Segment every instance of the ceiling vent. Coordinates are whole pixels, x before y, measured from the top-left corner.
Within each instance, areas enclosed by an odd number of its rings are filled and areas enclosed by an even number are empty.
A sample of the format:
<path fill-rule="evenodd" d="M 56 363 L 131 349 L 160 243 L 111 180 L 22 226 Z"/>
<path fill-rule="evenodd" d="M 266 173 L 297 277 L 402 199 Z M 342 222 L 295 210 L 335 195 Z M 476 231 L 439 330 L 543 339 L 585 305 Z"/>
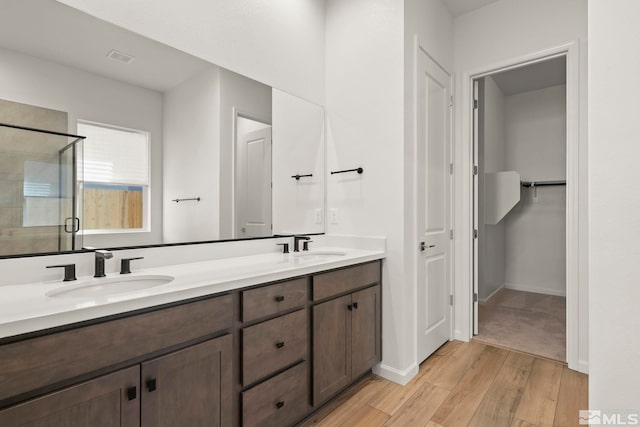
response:
<path fill-rule="evenodd" d="M 115 50 L 111 50 L 107 55 L 107 57 L 113 60 L 121 63 L 128 64 L 132 63 L 134 61 L 135 57 L 131 55 Z"/>

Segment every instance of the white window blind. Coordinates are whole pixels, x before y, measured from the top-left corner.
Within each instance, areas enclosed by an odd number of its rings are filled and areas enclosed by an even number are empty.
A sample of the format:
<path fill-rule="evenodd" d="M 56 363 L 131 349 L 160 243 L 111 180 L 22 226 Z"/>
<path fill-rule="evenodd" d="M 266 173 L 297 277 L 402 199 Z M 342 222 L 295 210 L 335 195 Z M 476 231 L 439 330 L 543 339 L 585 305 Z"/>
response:
<path fill-rule="evenodd" d="M 143 185 L 149 185 L 149 142 L 147 133 L 112 128 L 89 123 L 78 122 L 78 133 L 86 137 L 83 147 L 83 161 L 78 163 L 79 179 L 86 182 L 94 182 L 118 184 Z"/>

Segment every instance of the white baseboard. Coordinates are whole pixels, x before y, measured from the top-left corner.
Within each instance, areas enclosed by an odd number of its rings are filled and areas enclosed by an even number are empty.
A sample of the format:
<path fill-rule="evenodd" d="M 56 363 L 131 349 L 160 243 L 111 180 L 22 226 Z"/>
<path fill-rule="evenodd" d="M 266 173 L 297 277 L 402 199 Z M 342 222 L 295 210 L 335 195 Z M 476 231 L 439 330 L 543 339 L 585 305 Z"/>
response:
<path fill-rule="evenodd" d="M 559 290 L 555 289 L 544 288 L 527 285 L 512 283 L 505 283 L 503 288 L 514 290 L 543 294 L 559 296 L 566 296 L 566 289 Z"/>
<path fill-rule="evenodd" d="M 578 365 L 577 370 L 582 373 L 587 374 L 589 373 L 589 363 L 586 361 L 582 360 L 578 360 Z"/>
<path fill-rule="evenodd" d="M 451 339 L 453 339 L 464 342 L 469 342 L 470 340 L 470 336 L 464 335 L 462 330 L 460 329 L 455 329 L 454 332 L 454 337 Z"/>
<path fill-rule="evenodd" d="M 484 303 L 486 302 L 496 294 L 496 293 L 505 288 L 505 285 L 503 284 L 500 286 L 485 298 L 478 299 L 480 303 Z"/>
<path fill-rule="evenodd" d="M 415 364 L 402 371 L 386 365 L 380 363 L 373 367 L 373 373 L 383 378 L 401 385 L 405 385 L 418 373 L 419 367 L 417 364 Z"/>

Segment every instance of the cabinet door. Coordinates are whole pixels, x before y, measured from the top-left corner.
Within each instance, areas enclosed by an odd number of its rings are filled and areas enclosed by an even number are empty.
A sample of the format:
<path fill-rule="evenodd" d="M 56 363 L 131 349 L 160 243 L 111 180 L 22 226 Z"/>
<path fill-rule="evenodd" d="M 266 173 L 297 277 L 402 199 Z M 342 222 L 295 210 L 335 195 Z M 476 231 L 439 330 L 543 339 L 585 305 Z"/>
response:
<path fill-rule="evenodd" d="M 142 427 L 157 427 L 226 426 L 231 424 L 231 407 L 232 387 L 231 366 L 232 340 L 230 334 L 222 337 L 201 343 L 142 364 L 141 423 Z"/>
<path fill-rule="evenodd" d="M 381 349 L 380 286 L 378 285 L 352 294 L 352 357 L 351 361 L 352 365 L 352 375 L 354 379 L 363 374 L 381 360 Z"/>
<path fill-rule="evenodd" d="M 139 366 L 137 365 L 99 378 L 76 385 L 0 411 L 0 426 L 7 427 L 27 426 L 32 427 L 83 427 L 87 426 L 104 427 L 133 427 L 139 425 L 140 412 L 139 395 Z"/>
<path fill-rule="evenodd" d="M 351 294 L 316 305 L 312 308 L 313 312 L 313 405 L 316 406 L 325 401 L 343 388 L 350 384 L 351 380 L 351 312 L 348 308 L 351 303 Z"/>

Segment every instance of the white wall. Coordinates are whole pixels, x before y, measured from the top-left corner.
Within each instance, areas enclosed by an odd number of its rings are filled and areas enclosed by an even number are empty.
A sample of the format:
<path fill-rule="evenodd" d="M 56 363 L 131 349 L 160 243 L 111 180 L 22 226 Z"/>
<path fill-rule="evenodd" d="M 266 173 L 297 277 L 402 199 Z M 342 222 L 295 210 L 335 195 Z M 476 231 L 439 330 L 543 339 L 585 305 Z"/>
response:
<path fill-rule="evenodd" d="M 196 56 L 228 69 L 320 104 L 324 101 L 324 0 L 274 0 L 270 1 L 254 0 L 215 1 L 205 0 L 139 0 L 134 2 L 127 0 L 59 0 L 62 2 L 98 17 Z"/>
<path fill-rule="evenodd" d="M 97 75 L 5 49 L 0 49 L 0 98 L 57 110 L 68 112 L 69 131 L 73 133 L 77 128 L 77 120 L 82 119 L 146 131 L 150 132 L 151 168 L 151 231 L 146 233 L 128 233 L 126 237 L 129 245 L 139 245 L 160 242 L 162 227 L 162 95 L 157 92 L 102 77 Z M 84 246 L 106 247 L 122 245 L 122 234 L 103 234 L 101 235 L 85 235 L 83 241 Z"/>
<path fill-rule="evenodd" d="M 301 99 L 284 92 L 274 89 L 272 93 L 272 116 L 273 126 L 272 131 L 273 147 L 272 151 L 273 161 L 272 175 L 273 179 L 273 234 L 316 233 L 324 232 L 325 166 L 324 122 L 324 109 L 318 105 Z M 296 180 L 290 177 L 297 174 L 312 174 L 313 176 Z M 319 208 L 321 215 L 321 221 L 316 223 L 315 212 Z"/>
<path fill-rule="evenodd" d="M 482 91 L 480 98 L 482 115 L 480 119 L 481 125 L 479 129 L 480 134 L 478 151 L 478 164 L 479 168 L 478 181 L 479 190 L 478 223 L 479 230 L 478 277 L 478 296 L 480 301 L 484 301 L 499 289 L 503 287 L 505 282 L 505 227 L 504 220 L 495 225 L 485 224 L 484 202 L 486 197 L 484 191 L 484 174 L 509 170 L 506 166 L 506 156 L 507 148 L 505 134 L 505 97 L 491 76 L 483 78 Z"/>
<path fill-rule="evenodd" d="M 589 205 L 590 225 L 590 313 L 591 341 L 589 391 L 589 408 L 607 410 L 624 409 L 637 411 L 640 393 L 640 371 L 637 364 L 640 359 L 640 342 L 637 338 L 640 322 L 638 313 L 640 265 L 640 233 L 638 185 L 640 173 L 637 163 L 640 156 L 638 106 L 640 95 L 640 58 L 637 54 L 637 44 L 640 34 L 637 18 L 640 14 L 640 3 L 635 0 L 589 0 L 589 140 L 590 170 Z"/>
<path fill-rule="evenodd" d="M 526 92 L 505 97 L 505 110 L 506 114 L 505 127 L 507 144 L 506 149 L 506 167 L 519 173 L 523 181 L 562 180 L 566 178 L 566 85 L 559 85 L 538 90 Z"/>
<path fill-rule="evenodd" d="M 509 288 L 558 295 L 566 295 L 566 187 L 522 188 L 521 200 L 505 218 L 505 286 Z M 506 97 L 506 169 L 518 172 L 523 181 L 566 180 L 566 84 L 538 90 L 527 92 Z"/>
<path fill-rule="evenodd" d="M 220 69 L 216 66 L 212 66 L 164 94 L 163 141 L 163 170 L 164 174 L 163 197 L 163 243 L 191 241 L 215 240 L 219 239 L 220 211 L 220 178 L 217 166 L 220 162 Z M 178 203 L 171 201 L 177 198 L 191 198 L 200 197 L 200 202 L 191 201 Z"/>
<path fill-rule="evenodd" d="M 414 38 L 417 34 L 421 44 L 442 66 L 452 68 L 452 19 L 440 0 L 418 1 L 386 0 L 328 0 L 326 12 L 326 65 L 327 153 L 327 171 L 359 167 L 364 167 L 364 174 L 327 175 L 327 209 L 338 209 L 338 224 L 327 224 L 327 232 L 340 234 L 381 235 L 387 237 L 387 256 L 383 270 L 383 362 L 376 372 L 395 381 L 406 383 L 417 370 L 415 316 L 417 237 L 413 208 L 415 145 L 413 134 L 413 82 L 415 46 Z"/>
<path fill-rule="evenodd" d="M 470 144 L 469 99 L 464 99 L 470 88 L 464 77 L 480 71 L 490 71 L 493 67 L 506 65 L 515 59 L 574 41 L 578 42 L 579 59 L 576 66 L 579 77 L 578 97 L 579 101 L 579 113 L 574 117 L 570 111 L 571 119 L 580 122 L 578 155 L 580 159 L 579 175 L 582 181 L 586 181 L 586 169 L 587 153 L 586 149 L 587 55 L 586 47 L 587 31 L 587 3 L 583 0 L 500 0 L 485 7 L 461 16 L 454 21 L 454 47 L 456 76 L 455 162 L 455 259 L 462 264 L 457 265 L 455 279 L 456 337 L 467 340 L 470 335 L 470 301 L 468 297 L 471 280 L 469 262 L 471 258 L 470 223 L 465 216 L 470 210 L 470 189 L 471 177 Z M 579 186 L 577 208 L 580 213 L 579 230 L 580 245 L 576 252 L 580 263 L 576 270 L 579 277 L 579 359 L 578 363 L 582 370 L 586 370 L 588 349 L 588 282 L 586 271 L 587 261 L 587 186 Z M 573 64 L 569 64 L 569 72 L 574 72 Z M 571 366 L 576 367 L 575 361 L 570 361 Z"/>
<path fill-rule="evenodd" d="M 398 371 L 403 371 L 415 364 L 415 346 L 411 327 L 414 322 L 410 308 L 412 289 L 405 279 L 403 264 L 404 253 L 403 190 L 403 62 L 403 27 L 404 13 L 402 0 L 328 0 L 326 11 L 326 102 L 327 124 L 327 171 L 364 167 L 364 174 L 327 175 L 327 209 L 338 209 L 338 224 L 327 224 L 327 232 L 336 234 L 375 235 L 387 237 L 387 258 L 383 270 L 383 363 Z"/>
<path fill-rule="evenodd" d="M 220 162 L 212 167 L 218 168 L 220 188 L 220 239 L 229 239 L 234 237 L 234 201 L 233 192 L 235 156 L 235 114 L 240 114 L 257 121 L 267 124 L 272 124 L 272 89 L 268 86 L 228 70 L 220 69 Z"/>

